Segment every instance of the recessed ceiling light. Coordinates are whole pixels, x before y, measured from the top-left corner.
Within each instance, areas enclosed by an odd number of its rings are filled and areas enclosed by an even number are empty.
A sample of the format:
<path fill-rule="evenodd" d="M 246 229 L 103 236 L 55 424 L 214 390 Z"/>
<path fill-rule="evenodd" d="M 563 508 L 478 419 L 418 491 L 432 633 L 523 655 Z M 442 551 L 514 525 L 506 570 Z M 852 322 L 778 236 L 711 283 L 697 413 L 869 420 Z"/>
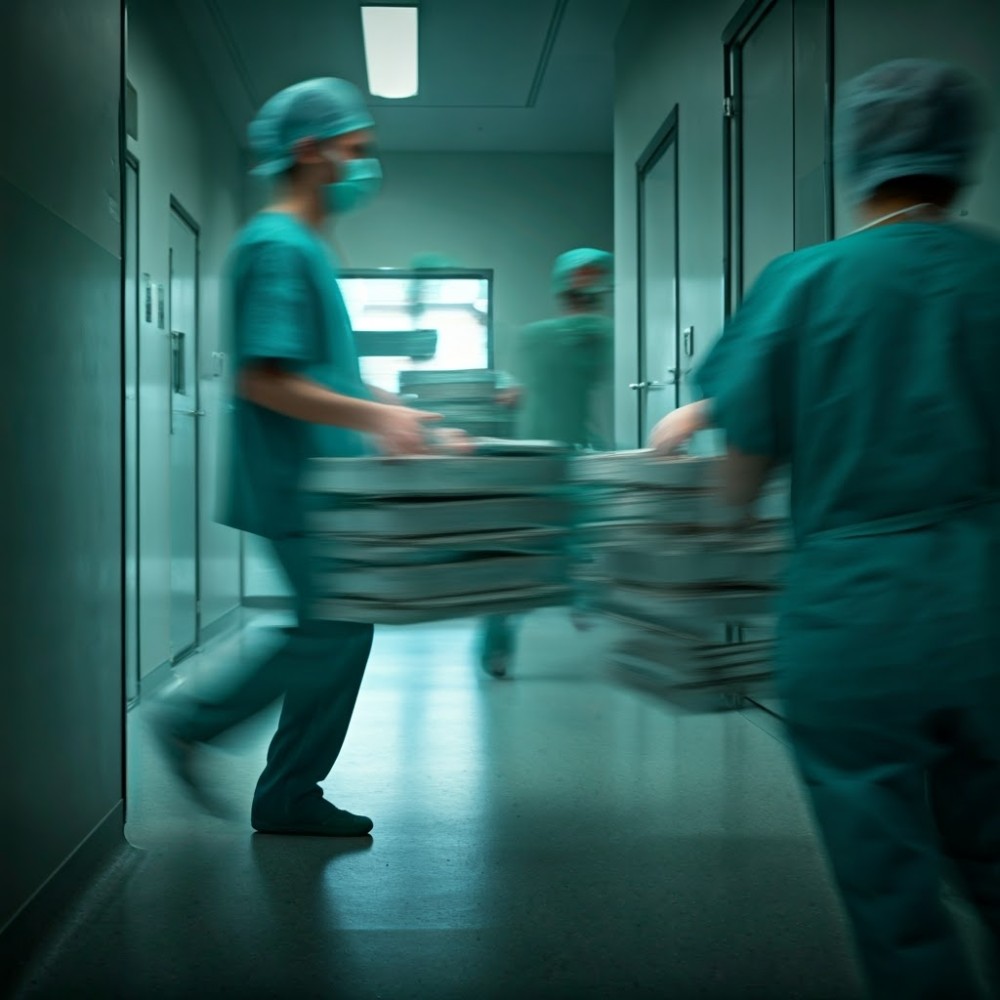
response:
<path fill-rule="evenodd" d="M 362 5 L 362 18 L 369 86 L 372 95 L 392 99 L 401 99 L 415 96 L 418 92 L 418 8 L 415 4 L 395 5 Z"/>

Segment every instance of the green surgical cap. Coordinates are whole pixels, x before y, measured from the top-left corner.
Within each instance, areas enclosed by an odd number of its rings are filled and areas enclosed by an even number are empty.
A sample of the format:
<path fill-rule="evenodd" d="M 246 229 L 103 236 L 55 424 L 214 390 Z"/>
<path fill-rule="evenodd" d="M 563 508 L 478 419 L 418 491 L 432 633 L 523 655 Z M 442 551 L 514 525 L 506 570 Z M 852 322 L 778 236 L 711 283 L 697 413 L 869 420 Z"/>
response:
<path fill-rule="evenodd" d="M 977 81 L 965 72 L 947 64 L 928 60 L 910 59 L 888 62 L 872 69 L 845 86 L 839 98 L 836 117 L 836 148 L 838 165 L 854 200 L 863 201 L 884 183 L 904 177 L 922 175 L 948 178 L 963 187 L 974 181 L 974 164 L 987 132 L 987 106 Z"/>
<path fill-rule="evenodd" d="M 591 248 L 580 248 L 564 253 L 556 260 L 553 272 L 553 286 L 555 294 L 561 295 L 575 290 L 592 294 L 603 294 L 609 292 L 612 287 L 614 257 L 609 253 Z M 586 276 L 582 284 L 578 272 L 584 270 L 596 270 L 601 272 L 599 277 Z"/>
<path fill-rule="evenodd" d="M 248 132 L 251 148 L 258 162 L 252 173 L 261 176 L 274 176 L 285 172 L 295 164 L 295 145 L 305 139 L 323 140 L 373 127 L 374 122 L 359 90 L 347 81 L 333 78 L 322 78 L 302 82 L 279 92 L 265 103 L 250 126 Z"/>

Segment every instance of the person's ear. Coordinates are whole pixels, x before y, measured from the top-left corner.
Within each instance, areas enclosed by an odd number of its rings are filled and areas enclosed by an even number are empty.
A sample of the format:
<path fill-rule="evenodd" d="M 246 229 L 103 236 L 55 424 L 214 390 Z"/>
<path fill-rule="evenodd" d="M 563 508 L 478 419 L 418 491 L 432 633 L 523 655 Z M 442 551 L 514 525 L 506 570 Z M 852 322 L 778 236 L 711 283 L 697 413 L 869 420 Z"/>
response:
<path fill-rule="evenodd" d="M 306 138 L 298 141 L 293 148 L 297 164 L 309 166 L 325 163 L 325 159 L 320 148 L 320 144 L 315 138 Z"/>

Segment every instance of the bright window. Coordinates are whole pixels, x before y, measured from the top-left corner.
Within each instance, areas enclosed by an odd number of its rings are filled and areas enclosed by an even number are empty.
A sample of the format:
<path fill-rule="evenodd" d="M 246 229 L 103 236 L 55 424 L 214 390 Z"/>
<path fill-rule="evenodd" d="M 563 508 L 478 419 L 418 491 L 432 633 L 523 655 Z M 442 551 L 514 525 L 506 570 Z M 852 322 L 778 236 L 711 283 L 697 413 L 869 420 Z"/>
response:
<path fill-rule="evenodd" d="M 491 273 L 470 271 L 404 272 L 387 270 L 370 272 L 343 272 L 340 282 L 352 325 L 358 338 L 362 376 L 365 382 L 391 392 L 398 392 L 400 371 L 484 369 L 491 367 L 492 347 Z M 393 334 L 402 336 L 379 338 L 379 334 Z M 413 353 L 402 353 L 411 344 Z"/>

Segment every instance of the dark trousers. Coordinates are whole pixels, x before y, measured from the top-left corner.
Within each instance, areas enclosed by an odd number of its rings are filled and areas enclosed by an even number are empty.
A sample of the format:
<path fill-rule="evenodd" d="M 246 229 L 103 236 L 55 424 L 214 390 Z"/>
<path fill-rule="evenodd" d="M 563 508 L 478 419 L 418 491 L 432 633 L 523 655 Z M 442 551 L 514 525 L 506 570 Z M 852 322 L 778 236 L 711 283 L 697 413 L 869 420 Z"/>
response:
<path fill-rule="evenodd" d="M 923 703 L 919 694 L 876 699 L 840 693 L 828 700 L 804 683 L 790 683 L 784 693 L 789 733 L 837 885 L 851 923 L 863 969 L 874 997 L 923 1000 L 980 996 L 967 953 L 942 894 L 945 878 L 954 874 L 990 932 L 995 956 L 1000 945 L 1000 678 L 971 680 L 955 677 L 956 699 L 935 709 Z"/>
<path fill-rule="evenodd" d="M 257 784 L 253 804 L 253 817 L 274 822 L 295 818 L 308 810 L 310 800 L 322 796 L 320 785 L 334 766 L 343 745 L 365 671 L 373 639 L 373 626 L 320 620 L 313 616 L 312 542 L 307 537 L 297 536 L 270 543 L 294 593 L 297 625 L 287 631 L 285 641 L 279 649 L 245 671 L 222 695 L 194 699 L 177 731 L 189 740 L 208 741 L 284 697 L 278 728 L 268 749 L 267 764 Z"/>

